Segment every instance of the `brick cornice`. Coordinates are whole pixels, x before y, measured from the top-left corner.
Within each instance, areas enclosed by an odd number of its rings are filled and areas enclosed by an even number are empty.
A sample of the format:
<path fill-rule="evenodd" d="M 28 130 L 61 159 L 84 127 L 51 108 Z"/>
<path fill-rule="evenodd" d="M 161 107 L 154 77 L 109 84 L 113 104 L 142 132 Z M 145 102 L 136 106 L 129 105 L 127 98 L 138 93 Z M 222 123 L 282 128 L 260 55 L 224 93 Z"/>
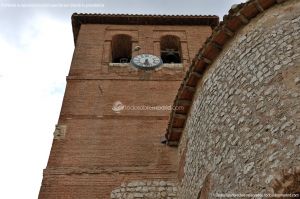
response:
<path fill-rule="evenodd" d="M 159 170 L 150 168 L 147 166 L 141 166 L 123 167 L 112 165 L 102 165 L 104 166 L 87 168 L 87 167 L 83 168 L 79 167 L 49 167 L 45 169 L 44 170 L 43 174 L 44 176 L 55 175 L 71 175 L 92 174 L 107 174 L 116 173 L 120 174 L 137 173 L 141 173 L 156 174 L 161 173 L 159 174 L 176 173 L 176 169 L 171 170 L 168 166 L 168 170 Z"/>
<path fill-rule="evenodd" d="M 72 23 L 74 42 L 76 43 L 81 24 L 105 24 L 128 25 L 189 25 L 187 26 L 196 25 L 205 25 L 213 27 L 217 26 L 219 22 L 219 17 L 215 15 L 143 15 L 121 14 L 93 14 L 77 13 L 72 14 Z"/>
<path fill-rule="evenodd" d="M 108 120 L 123 119 L 130 120 L 128 119 L 135 120 L 168 120 L 169 118 L 168 116 L 160 115 L 143 115 L 145 116 L 137 115 L 129 115 L 128 113 L 126 114 L 120 114 L 114 113 L 116 114 L 97 115 L 83 115 L 67 114 L 63 114 L 59 117 L 62 119 L 66 119 L 69 120 L 73 119 L 78 120 L 94 119 L 95 120 Z"/>

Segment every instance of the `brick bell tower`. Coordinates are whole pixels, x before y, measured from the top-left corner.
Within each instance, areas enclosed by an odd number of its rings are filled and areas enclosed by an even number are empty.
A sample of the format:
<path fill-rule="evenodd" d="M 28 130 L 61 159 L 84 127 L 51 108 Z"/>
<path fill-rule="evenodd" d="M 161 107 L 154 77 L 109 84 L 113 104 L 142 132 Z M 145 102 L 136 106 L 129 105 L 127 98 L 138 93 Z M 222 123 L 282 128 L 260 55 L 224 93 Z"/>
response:
<path fill-rule="evenodd" d="M 176 94 L 185 73 L 198 49 L 211 33 L 211 27 L 218 24 L 218 16 L 179 16 L 135 15 L 83 14 L 74 13 L 72 17 L 72 21 L 75 49 L 69 73 L 67 77 L 67 84 L 58 123 L 56 127 L 51 151 L 47 167 L 44 171 L 42 184 L 39 195 L 39 199 L 93 199 L 124 198 L 176 198 L 176 185 L 178 160 L 177 155 L 177 149 L 165 145 L 162 138 L 167 128 L 170 111 L 168 106 L 172 105 Z"/>

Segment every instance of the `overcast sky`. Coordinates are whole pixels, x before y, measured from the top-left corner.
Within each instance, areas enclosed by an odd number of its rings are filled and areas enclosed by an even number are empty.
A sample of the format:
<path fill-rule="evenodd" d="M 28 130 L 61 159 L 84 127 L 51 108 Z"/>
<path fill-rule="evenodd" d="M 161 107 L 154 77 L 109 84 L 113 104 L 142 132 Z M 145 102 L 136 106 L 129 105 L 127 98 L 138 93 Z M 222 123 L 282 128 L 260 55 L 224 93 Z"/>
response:
<path fill-rule="evenodd" d="M 155 14 L 176 14 L 219 15 L 221 20 L 233 4 L 240 3 L 244 0 L 125 0 L 86 0 L 67 1 L 58 0 L 38 1 L 23 0 L 23 1 L 0 0 L 0 136 L 0 199 L 30 199 L 37 198 L 42 178 L 42 171 L 46 166 L 52 142 L 54 128 L 58 118 L 65 88 L 65 78 L 68 73 L 74 48 L 71 21 L 72 12 L 105 13 Z"/>

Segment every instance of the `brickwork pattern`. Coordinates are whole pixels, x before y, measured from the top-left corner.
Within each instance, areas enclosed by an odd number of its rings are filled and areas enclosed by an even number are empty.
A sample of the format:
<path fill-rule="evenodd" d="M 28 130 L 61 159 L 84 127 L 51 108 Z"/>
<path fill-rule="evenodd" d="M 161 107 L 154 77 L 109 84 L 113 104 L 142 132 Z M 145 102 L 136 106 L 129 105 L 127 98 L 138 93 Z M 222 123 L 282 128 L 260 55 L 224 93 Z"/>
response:
<path fill-rule="evenodd" d="M 136 73 L 131 70 L 124 70 L 113 72 L 109 71 L 108 65 L 111 61 L 111 44 L 113 36 L 119 34 L 124 34 L 132 36 L 133 47 L 138 45 L 141 46 L 141 50 L 137 52 L 133 52 L 133 56 L 137 54 L 148 53 L 160 56 L 160 37 L 167 35 L 173 35 L 180 38 L 182 53 L 182 61 L 186 69 L 191 64 L 191 60 L 197 52 L 202 43 L 204 42 L 211 33 L 211 26 L 145 26 L 147 25 L 139 26 L 113 25 L 96 24 L 82 24 L 80 30 L 72 62 L 70 73 L 69 75 L 83 75 L 87 77 L 93 77 L 96 75 L 101 75 L 107 78 L 124 76 L 131 77 L 136 77 Z M 182 76 L 177 77 L 178 80 L 182 80 Z M 161 75 L 161 72 L 156 74 Z"/>
<path fill-rule="evenodd" d="M 160 142 L 168 123 L 169 111 L 153 110 L 127 110 L 117 113 L 112 110 L 115 101 L 119 101 L 128 106 L 167 106 L 171 105 L 187 68 L 200 45 L 204 42 L 211 32 L 210 26 L 156 25 L 123 25 L 101 24 L 82 24 L 79 31 L 69 74 L 67 78 L 67 85 L 59 119 L 47 167 L 44 171 L 42 185 L 39 196 L 42 199 L 97 199 L 109 199 L 111 191 L 125 182 L 140 180 L 149 181 L 156 179 L 167 182 L 176 180 L 177 158 L 176 148 L 168 147 Z M 117 34 L 127 34 L 132 36 L 133 46 L 139 45 L 142 49 L 138 53 L 148 53 L 159 55 L 159 38 L 164 35 L 175 35 L 181 38 L 183 63 L 179 65 L 166 65 L 156 70 L 146 71 L 139 70 L 128 64 L 111 64 L 111 43 L 112 37 Z"/>
<path fill-rule="evenodd" d="M 300 164 L 300 74 L 300 1 L 288 1 L 285 3 L 274 7 L 250 22 L 246 27 L 242 29 L 226 47 L 204 76 L 198 87 L 181 142 L 180 151 L 187 145 L 186 159 L 184 169 L 184 175 L 179 188 L 179 198 L 186 199 L 195 199 L 203 185 L 205 177 L 211 173 L 213 186 L 210 194 L 217 193 L 265 193 L 271 191 L 269 188 L 275 172 L 287 167 L 294 167 Z M 215 198 L 211 194 L 209 198 Z"/>

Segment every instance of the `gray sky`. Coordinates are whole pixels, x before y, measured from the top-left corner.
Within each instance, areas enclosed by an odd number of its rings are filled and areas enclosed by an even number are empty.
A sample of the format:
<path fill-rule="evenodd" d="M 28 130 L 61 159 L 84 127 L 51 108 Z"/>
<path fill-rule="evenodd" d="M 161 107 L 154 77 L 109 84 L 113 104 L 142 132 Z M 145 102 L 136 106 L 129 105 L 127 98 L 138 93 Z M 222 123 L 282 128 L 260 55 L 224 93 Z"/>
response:
<path fill-rule="evenodd" d="M 150 0 L 98 0 L 80 0 L 73 1 L 59 0 L 36 1 L 25 0 L 21 1 L 0 0 L 0 122 L 0 155 L 1 159 L 0 170 L 0 199 L 37 198 L 42 178 L 42 171 L 46 166 L 52 142 L 54 128 L 58 118 L 65 87 L 65 78 L 68 73 L 74 48 L 71 21 L 72 12 L 103 13 L 157 14 L 219 15 L 221 19 L 228 11 L 233 4 L 241 3 L 242 0 Z M 98 3 L 98 7 L 91 7 Z M 79 3 L 83 6 L 78 7 Z"/>

